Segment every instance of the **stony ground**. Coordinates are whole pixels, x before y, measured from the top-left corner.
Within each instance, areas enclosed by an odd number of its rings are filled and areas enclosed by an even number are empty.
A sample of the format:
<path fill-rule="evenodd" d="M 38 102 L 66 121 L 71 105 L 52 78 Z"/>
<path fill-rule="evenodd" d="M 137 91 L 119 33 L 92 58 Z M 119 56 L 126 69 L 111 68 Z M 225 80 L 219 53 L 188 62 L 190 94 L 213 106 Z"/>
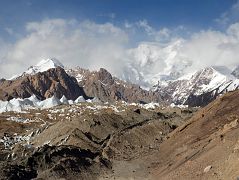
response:
<path fill-rule="evenodd" d="M 0 117 L 1 124 L 0 129 L 0 175 L 1 179 L 57 179 L 61 178 L 70 179 L 104 179 L 123 178 L 127 174 L 129 170 L 135 171 L 140 164 L 135 164 L 131 165 L 130 162 L 137 161 L 148 155 L 158 151 L 160 144 L 168 138 L 168 134 L 191 117 L 197 109 L 187 109 L 156 107 L 150 107 L 134 104 L 117 103 L 113 104 L 91 103 L 80 103 L 82 104 L 59 106 L 51 109 L 41 110 L 34 109 L 19 113 L 10 112 L 1 114 Z M 143 170 L 138 177 L 146 177 L 147 171 Z"/>
<path fill-rule="evenodd" d="M 152 105 L 143 105 L 120 103 L 113 104 L 91 103 L 84 103 L 72 105 L 58 106 L 52 109 L 40 110 L 33 109 L 20 113 L 4 113 L 0 115 L 1 124 L 0 129 L 0 179 L 102 179 L 134 179 L 171 180 L 175 179 L 190 180 L 212 179 L 233 180 L 239 178 L 239 132 L 239 91 L 234 91 L 222 96 L 204 108 L 200 109 L 184 108 L 160 107 Z"/>
<path fill-rule="evenodd" d="M 155 153 L 142 158 L 142 162 L 146 162 L 143 166 L 148 166 L 150 170 L 148 178 L 151 179 L 163 179 L 168 180 L 179 179 L 186 180 L 184 179 L 207 180 L 209 179 L 234 180 L 239 178 L 239 100 L 238 102 L 239 95 L 239 91 L 233 91 L 221 97 L 196 113 L 191 119 L 168 135 L 170 137 L 161 144 L 159 150 Z"/>

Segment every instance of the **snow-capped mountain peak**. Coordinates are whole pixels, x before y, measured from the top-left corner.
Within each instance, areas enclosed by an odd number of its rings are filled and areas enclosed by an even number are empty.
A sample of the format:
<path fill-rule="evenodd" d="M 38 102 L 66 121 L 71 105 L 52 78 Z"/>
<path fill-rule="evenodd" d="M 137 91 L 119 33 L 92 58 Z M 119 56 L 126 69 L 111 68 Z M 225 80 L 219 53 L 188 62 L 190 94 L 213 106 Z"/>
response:
<path fill-rule="evenodd" d="M 230 70 L 225 67 L 219 66 L 212 66 L 214 67 L 209 67 L 202 69 L 198 71 L 192 76 L 191 81 L 195 83 L 198 88 L 198 90 L 194 93 L 200 94 L 204 92 L 212 91 L 213 90 L 222 85 L 222 84 L 235 79 L 231 74 L 230 76 Z"/>
<path fill-rule="evenodd" d="M 179 51 L 183 43 L 183 40 L 179 40 L 169 45 L 165 45 L 157 43 L 153 43 L 145 42 L 141 43 L 138 47 L 128 50 L 129 59 L 132 59 L 132 61 L 128 62 L 125 68 L 124 73 L 122 79 L 138 84 L 143 87 L 147 88 L 151 87 L 160 81 L 173 80 L 184 74 L 185 69 L 186 69 L 192 65 L 192 62 L 184 57 L 179 56 Z"/>
<path fill-rule="evenodd" d="M 237 89 L 239 85 L 239 80 L 231 74 L 231 71 L 227 68 L 223 66 L 214 66 L 210 67 L 206 67 L 195 72 L 187 75 L 187 74 L 175 80 L 166 81 L 165 86 L 158 86 L 158 90 L 161 94 L 166 92 L 167 97 L 171 97 L 174 103 L 183 104 L 190 104 L 195 105 L 206 104 L 214 98 L 223 93 Z M 207 97 L 202 96 L 206 94 Z M 196 99 L 197 97 L 201 100 Z"/>
<path fill-rule="evenodd" d="M 49 58 L 51 59 L 44 59 L 40 61 L 37 65 L 33 66 L 33 70 L 38 71 L 40 72 L 45 71 L 51 68 L 54 68 L 59 67 L 64 68 L 64 65 L 58 60 L 54 58 Z M 30 68 L 29 69 L 30 71 Z"/>
<path fill-rule="evenodd" d="M 47 58 L 49 59 L 44 59 L 39 62 L 35 65 L 34 66 L 30 66 L 26 71 L 20 74 L 16 75 L 15 75 L 11 78 L 9 79 L 11 80 L 15 79 L 19 77 L 21 77 L 25 75 L 33 75 L 39 72 L 43 72 L 48 70 L 52 68 L 56 68 L 59 67 L 64 68 L 63 64 L 58 60 L 54 58 Z"/>

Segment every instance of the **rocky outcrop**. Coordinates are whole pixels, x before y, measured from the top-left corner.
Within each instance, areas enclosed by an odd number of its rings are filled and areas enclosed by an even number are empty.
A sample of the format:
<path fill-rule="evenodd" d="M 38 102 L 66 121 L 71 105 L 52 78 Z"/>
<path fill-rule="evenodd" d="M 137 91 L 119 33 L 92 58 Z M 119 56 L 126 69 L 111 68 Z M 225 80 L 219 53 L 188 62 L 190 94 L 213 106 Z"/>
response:
<path fill-rule="evenodd" d="M 84 90 L 87 96 L 94 97 L 96 97 L 102 101 L 112 102 L 116 101 L 137 102 L 141 103 L 156 102 L 163 102 L 159 93 L 142 89 L 139 85 L 135 85 L 131 83 L 123 81 L 117 78 L 112 76 L 108 71 L 102 68 L 98 71 L 94 71 L 90 72 L 89 70 L 85 70 L 81 68 L 75 68 L 77 69 L 73 69 L 66 71 L 77 79 L 80 86 L 84 87 Z"/>
<path fill-rule="evenodd" d="M 100 171 L 107 170 L 108 166 L 108 162 L 101 157 L 97 153 L 93 153 L 89 150 L 83 150 L 77 147 L 71 146 L 50 146 L 46 145 L 41 147 L 37 150 L 30 153 L 24 161 L 24 165 L 10 165 L 3 168 L 1 173 L 0 169 L 1 179 L 31 179 L 35 178 L 42 179 L 56 179 L 56 177 L 61 178 L 67 177 L 67 179 L 87 179 L 91 180 L 96 179 L 99 175 Z M 98 160 L 94 159 L 98 156 Z"/>
<path fill-rule="evenodd" d="M 75 78 L 70 76 L 66 73 L 64 69 L 59 67 L 57 68 L 50 69 L 44 72 L 40 72 L 34 75 L 27 75 L 23 77 L 12 80 L 4 80 L 0 81 L 0 100 L 9 100 L 15 98 L 27 98 L 34 94 L 38 99 L 42 100 L 53 96 L 54 95 L 60 99 L 64 94 L 67 99 L 75 100 L 77 97 L 82 96 L 87 97 L 84 93 L 83 88 L 79 86 Z"/>

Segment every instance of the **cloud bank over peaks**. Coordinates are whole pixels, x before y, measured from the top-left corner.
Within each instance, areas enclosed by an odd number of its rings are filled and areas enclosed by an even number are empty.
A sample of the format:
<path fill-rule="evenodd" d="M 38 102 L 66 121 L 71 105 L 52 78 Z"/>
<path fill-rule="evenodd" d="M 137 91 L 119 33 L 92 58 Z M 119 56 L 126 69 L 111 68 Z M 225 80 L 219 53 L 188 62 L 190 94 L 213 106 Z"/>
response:
<path fill-rule="evenodd" d="M 26 24 L 26 35 L 18 40 L 14 43 L 7 43 L 0 40 L 1 49 L 0 54 L 1 63 L 0 70 L 0 77 L 10 77 L 15 74 L 21 73 L 31 65 L 37 64 L 40 60 L 54 57 L 58 59 L 67 67 L 80 66 L 84 68 L 94 69 L 105 68 L 115 75 L 147 87 L 155 84 L 159 79 L 173 79 L 183 74 L 192 72 L 201 68 L 208 66 L 225 66 L 232 68 L 238 65 L 239 49 L 239 23 L 230 24 L 225 31 L 217 31 L 212 29 L 193 32 L 187 38 L 181 37 L 179 32 L 188 30 L 183 26 L 170 29 L 166 27 L 158 29 L 151 26 L 145 19 L 134 23 L 127 23 L 123 26 L 117 26 L 112 23 L 97 23 L 90 21 L 84 21 L 80 22 L 76 20 L 62 19 L 46 19 L 39 22 L 30 22 Z M 136 34 L 143 29 L 147 40 L 136 42 L 131 35 L 132 31 Z"/>
<path fill-rule="evenodd" d="M 237 0 L 232 6 L 232 7 L 223 13 L 222 13 L 220 17 L 215 19 L 216 22 L 220 25 L 221 25 L 225 26 L 236 22 L 239 21 L 239 0 Z"/>
<path fill-rule="evenodd" d="M 87 68 L 91 68 L 105 67 L 112 71 L 117 71 L 116 67 L 120 69 L 120 61 L 123 56 L 124 51 L 123 47 L 128 41 L 128 36 L 124 31 L 110 23 L 99 24 L 89 21 L 79 22 L 75 20 L 55 19 L 49 19 L 39 22 L 31 22 L 26 25 L 26 31 L 27 35 L 13 44 L 11 46 L 8 51 L 2 52 L 1 57 L 4 61 L 0 68 L 1 72 L 1 76 L 8 77 L 21 72 L 31 65 L 37 64 L 40 60 L 54 57 L 60 60 L 65 66 L 73 66 L 78 65 Z"/>
<path fill-rule="evenodd" d="M 146 87 L 154 85 L 160 80 L 165 80 L 178 78 L 179 76 L 183 74 L 187 67 L 191 66 L 192 62 L 188 60 L 183 56 L 179 53 L 185 40 L 179 39 L 177 41 L 173 41 L 166 45 L 163 45 L 158 43 L 146 42 L 142 43 L 136 48 L 128 50 L 128 54 L 130 61 L 127 62 L 125 69 L 125 73 L 123 78 L 129 81 L 132 81 L 142 85 L 142 86 Z"/>
<path fill-rule="evenodd" d="M 140 43 L 139 46 L 128 51 L 130 61 L 129 61 L 125 71 L 124 78 L 139 83 L 144 86 L 151 86 L 157 83 L 157 80 L 174 79 L 181 75 L 193 72 L 202 68 L 210 66 L 225 66 L 234 69 L 239 63 L 239 23 L 236 23 L 229 26 L 225 32 L 210 30 L 202 31 L 195 33 L 187 39 L 174 38 L 166 44 L 148 42 Z"/>

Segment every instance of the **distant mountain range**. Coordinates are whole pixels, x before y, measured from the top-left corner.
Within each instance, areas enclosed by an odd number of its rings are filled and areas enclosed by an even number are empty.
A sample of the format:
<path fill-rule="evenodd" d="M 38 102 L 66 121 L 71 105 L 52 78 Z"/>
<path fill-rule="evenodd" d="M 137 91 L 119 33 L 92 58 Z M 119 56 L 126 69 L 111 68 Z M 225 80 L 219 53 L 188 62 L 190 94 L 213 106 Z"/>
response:
<path fill-rule="evenodd" d="M 235 76 L 237 72 L 238 67 L 232 72 L 227 69 L 228 68 L 222 67 L 208 67 L 199 70 L 194 73 L 183 76 L 175 80 L 171 80 L 162 82 L 159 82 L 159 84 L 154 86 L 155 90 L 160 93 L 162 97 L 164 97 L 168 101 L 172 102 L 176 104 L 184 104 L 192 106 L 204 106 L 206 105 L 217 97 L 229 91 L 232 91 L 239 88 L 239 80 L 237 76 Z"/>
<path fill-rule="evenodd" d="M 112 76 L 108 71 L 102 68 L 98 71 L 91 72 L 88 70 L 83 69 L 78 67 L 74 69 L 68 69 L 63 66 L 58 60 L 54 59 L 47 59 L 43 60 L 36 65 L 31 67 L 26 71 L 8 80 L 2 79 L 0 82 L 0 100 L 10 100 L 14 98 L 27 98 L 34 95 L 41 100 L 52 97 L 54 94 L 59 100 L 63 95 L 69 100 L 74 100 L 81 96 L 82 96 L 86 99 L 98 98 L 101 101 L 106 102 L 120 101 L 141 103 L 158 102 L 162 102 L 161 98 L 157 92 L 149 91 L 142 89 L 139 85 L 135 85 L 131 83 L 128 83 L 117 78 Z"/>
<path fill-rule="evenodd" d="M 150 81 L 156 84 L 148 90 L 142 89 L 139 85 L 113 77 L 107 70 L 102 68 L 98 71 L 91 71 L 78 67 L 69 69 L 64 67 L 64 65 L 55 59 L 46 59 L 31 67 L 26 71 L 7 80 L 3 79 L 0 80 L 0 100 L 10 100 L 14 98 L 28 98 L 33 95 L 34 95 L 41 100 L 52 97 L 54 94 L 59 100 L 63 95 L 69 100 L 76 100 L 80 95 L 86 99 L 98 98 L 100 101 L 107 102 L 120 101 L 142 103 L 156 102 L 164 104 L 170 104 L 196 106 L 204 106 L 225 92 L 232 91 L 239 88 L 239 66 L 232 71 L 231 71 L 225 67 L 207 67 L 190 74 L 183 73 L 183 67 L 187 66 L 187 62 L 175 72 L 171 71 L 170 76 L 166 77 L 159 73 L 158 77 L 154 76 L 154 80 Z"/>

